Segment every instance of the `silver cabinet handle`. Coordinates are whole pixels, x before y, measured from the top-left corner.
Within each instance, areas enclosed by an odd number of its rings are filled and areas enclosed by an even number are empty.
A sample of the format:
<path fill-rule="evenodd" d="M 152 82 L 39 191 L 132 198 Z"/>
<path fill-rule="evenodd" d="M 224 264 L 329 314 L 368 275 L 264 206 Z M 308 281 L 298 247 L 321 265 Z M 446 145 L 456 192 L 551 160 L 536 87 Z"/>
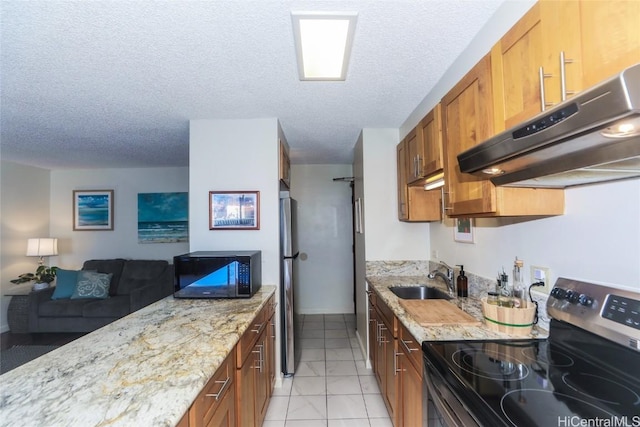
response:
<path fill-rule="evenodd" d="M 263 365 L 264 361 L 263 354 L 264 344 L 259 344 L 261 345 L 256 345 L 256 348 L 258 348 L 258 350 L 253 350 L 252 353 L 256 353 L 259 354 L 258 363 L 258 367 L 254 366 L 253 368 L 255 369 L 259 369 L 259 372 L 263 373 Z"/>
<path fill-rule="evenodd" d="M 542 65 L 539 69 L 540 94 L 541 110 L 541 111 L 545 111 L 547 107 L 551 106 L 552 104 L 546 102 L 545 97 L 545 89 L 544 78 L 548 78 L 553 76 L 550 74 L 545 74 Z"/>
<path fill-rule="evenodd" d="M 421 349 L 419 348 L 411 348 L 407 345 L 414 342 L 412 341 L 406 341 L 401 339 L 401 342 L 408 353 L 410 353 L 414 351 L 418 351 Z"/>
<path fill-rule="evenodd" d="M 571 59 L 566 59 L 564 51 L 560 51 L 560 63 L 561 85 L 561 100 L 564 101 L 567 99 L 567 95 L 572 95 L 576 92 L 572 90 L 567 90 L 566 85 L 566 65 L 575 62 Z"/>
<path fill-rule="evenodd" d="M 227 376 L 226 380 L 222 381 L 215 381 L 216 384 L 222 384 L 222 385 L 218 393 L 208 393 L 204 395 L 207 397 L 213 397 L 217 402 L 219 399 L 223 394 L 227 387 L 230 382 L 231 378 Z"/>
<path fill-rule="evenodd" d="M 404 371 L 404 369 L 398 369 L 397 361 L 397 357 L 401 355 L 402 355 L 402 353 L 394 352 L 394 376 L 397 376 L 397 373 L 400 372 Z"/>
<path fill-rule="evenodd" d="M 262 323 L 258 324 L 254 324 L 254 327 L 256 327 L 256 329 L 251 329 L 251 333 L 252 332 L 259 334 L 261 331 L 264 324 L 265 323 Z"/>
<path fill-rule="evenodd" d="M 423 169 L 422 156 L 418 154 L 417 157 L 417 176 L 415 177 L 422 177 L 423 173 Z"/>

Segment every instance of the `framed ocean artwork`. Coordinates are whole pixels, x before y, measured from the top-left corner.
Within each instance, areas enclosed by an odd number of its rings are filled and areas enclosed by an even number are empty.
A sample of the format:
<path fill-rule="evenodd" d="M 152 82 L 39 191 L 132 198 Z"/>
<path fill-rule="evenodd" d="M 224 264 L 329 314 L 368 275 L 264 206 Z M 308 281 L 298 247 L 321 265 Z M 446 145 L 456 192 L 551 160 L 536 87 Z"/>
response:
<path fill-rule="evenodd" d="M 114 206 L 114 190 L 73 190 L 73 231 L 101 230 L 114 230 L 113 214 Z"/>
<path fill-rule="evenodd" d="M 168 243 L 187 242 L 189 230 L 188 227 L 188 192 L 170 192 L 166 193 L 138 193 L 138 243 Z"/>

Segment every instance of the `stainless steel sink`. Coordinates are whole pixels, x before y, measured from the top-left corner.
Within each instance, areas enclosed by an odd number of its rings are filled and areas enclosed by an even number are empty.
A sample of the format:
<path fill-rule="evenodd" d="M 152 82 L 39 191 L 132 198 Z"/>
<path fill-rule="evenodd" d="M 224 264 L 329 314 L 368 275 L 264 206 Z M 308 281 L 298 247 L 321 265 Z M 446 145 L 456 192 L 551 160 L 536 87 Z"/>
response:
<path fill-rule="evenodd" d="M 443 299 L 448 300 L 452 298 L 445 292 L 439 289 L 433 287 L 427 286 L 409 286 L 405 287 L 397 286 L 395 287 L 391 287 L 389 288 L 394 294 L 400 298 L 405 299 Z"/>

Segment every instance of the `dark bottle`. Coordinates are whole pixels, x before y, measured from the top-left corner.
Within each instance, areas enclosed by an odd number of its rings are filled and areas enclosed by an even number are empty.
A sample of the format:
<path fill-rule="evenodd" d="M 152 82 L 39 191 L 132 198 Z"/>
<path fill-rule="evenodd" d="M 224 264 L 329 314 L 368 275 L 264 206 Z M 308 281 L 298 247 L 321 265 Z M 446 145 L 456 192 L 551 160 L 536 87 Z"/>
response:
<path fill-rule="evenodd" d="M 468 295 L 468 278 L 465 276 L 464 267 L 463 265 L 458 265 L 460 266 L 460 270 L 459 274 L 457 278 L 457 293 L 458 297 L 467 297 Z"/>

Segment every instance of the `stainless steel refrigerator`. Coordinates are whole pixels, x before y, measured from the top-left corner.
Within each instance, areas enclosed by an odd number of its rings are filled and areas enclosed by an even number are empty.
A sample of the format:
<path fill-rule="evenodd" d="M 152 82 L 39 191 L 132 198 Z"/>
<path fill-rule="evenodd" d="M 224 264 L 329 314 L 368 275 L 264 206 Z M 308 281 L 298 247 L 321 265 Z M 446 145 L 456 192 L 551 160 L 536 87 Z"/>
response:
<path fill-rule="evenodd" d="M 297 241 L 296 212 L 297 204 L 295 200 L 289 197 L 280 198 L 280 237 L 281 271 L 280 297 L 281 305 L 281 315 L 282 371 L 285 376 L 293 375 L 295 371 L 295 347 L 294 306 L 294 289 L 297 285 L 296 281 L 297 277 L 298 250 Z"/>

